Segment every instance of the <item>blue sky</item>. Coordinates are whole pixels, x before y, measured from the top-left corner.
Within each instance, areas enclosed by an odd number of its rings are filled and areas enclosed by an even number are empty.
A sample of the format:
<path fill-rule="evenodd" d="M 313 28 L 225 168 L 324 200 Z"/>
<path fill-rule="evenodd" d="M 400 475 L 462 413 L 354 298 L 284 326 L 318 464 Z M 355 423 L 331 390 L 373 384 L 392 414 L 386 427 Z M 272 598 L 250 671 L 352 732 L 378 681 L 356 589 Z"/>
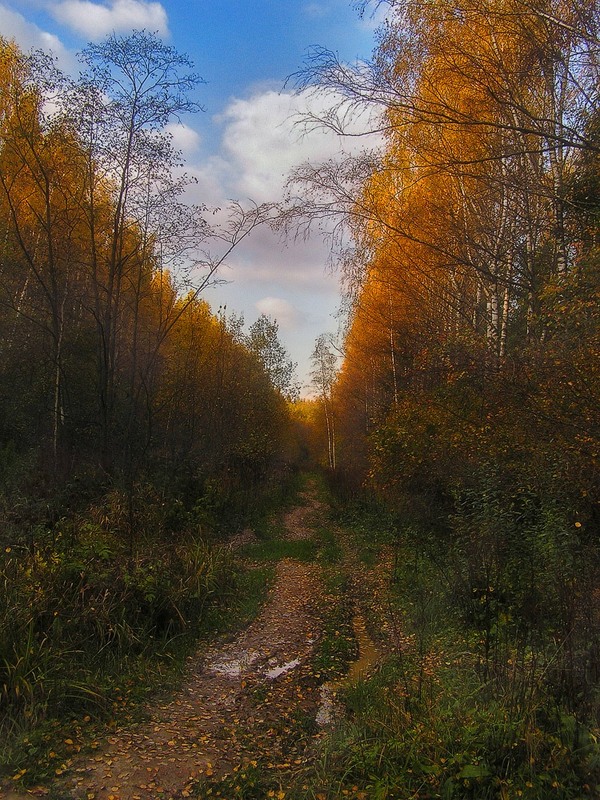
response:
<path fill-rule="evenodd" d="M 99 40 L 112 31 L 124 33 L 135 28 L 155 31 L 180 51 L 189 54 L 206 83 L 199 88 L 197 99 L 206 111 L 184 121 L 184 125 L 172 130 L 185 156 L 187 171 L 197 179 L 193 200 L 220 206 L 228 199 L 259 202 L 279 200 L 287 174 L 294 165 L 306 160 L 314 162 L 335 155 L 342 145 L 332 134 L 319 133 L 300 139 L 291 119 L 309 103 L 307 96 L 295 96 L 290 88 L 284 88 L 285 78 L 300 68 L 310 46 L 320 44 L 338 52 L 345 61 L 368 57 L 372 49 L 375 19 L 360 20 L 351 0 L 161 0 L 0 0 L 0 32 L 25 48 L 36 47 L 54 50 L 64 70 L 76 69 L 75 53 L 91 40 Z M 308 383 L 309 357 L 318 334 L 336 330 L 337 278 L 326 269 L 327 251 L 320 239 L 286 244 L 268 229 L 257 231 L 232 257 L 220 276 L 228 283 L 206 290 L 205 297 L 214 308 L 226 303 L 228 310 L 243 314 L 248 325 L 262 312 L 278 319 L 282 341 L 298 365 L 301 382 Z"/>

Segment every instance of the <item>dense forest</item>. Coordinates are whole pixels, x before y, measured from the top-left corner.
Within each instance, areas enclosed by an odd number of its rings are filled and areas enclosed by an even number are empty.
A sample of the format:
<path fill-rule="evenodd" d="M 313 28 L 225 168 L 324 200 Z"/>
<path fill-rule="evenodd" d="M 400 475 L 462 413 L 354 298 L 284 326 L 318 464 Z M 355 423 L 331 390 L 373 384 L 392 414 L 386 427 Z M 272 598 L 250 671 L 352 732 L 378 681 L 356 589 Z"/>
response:
<path fill-rule="evenodd" d="M 383 143 L 382 148 L 295 169 L 276 224 L 304 229 L 322 224 L 331 236 L 344 290 L 342 336 L 320 335 L 313 352 L 313 400 L 299 400 L 293 364 L 278 339 L 277 322 L 263 316 L 246 333 L 240 317 L 212 311 L 201 295 L 233 248 L 273 214 L 273 207 L 231 207 L 227 218 L 184 202 L 187 179 L 168 132 L 168 123 L 198 109 L 193 96 L 199 81 L 187 59 L 150 34 L 113 37 L 80 53 L 82 72 L 76 81 L 58 72 L 52 60 L 0 39 L 0 518 L 0 731 L 19 743 L 6 753 L 38 753 L 34 732 L 69 712 L 110 718 L 122 688 L 162 670 L 187 635 L 217 630 L 219 612 L 236 617 L 249 573 L 220 542 L 250 523 L 259 533 L 300 466 L 320 467 L 328 482 L 329 518 L 318 503 L 318 543 L 260 541 L 261 548 L 319 562 L 343 613 L 314 641 L 354 641 L 348 607 L 357 608 L 382 656 L 376 675 L 343 694 L 344 717 L 328 739 L 319 731 L 307 752 L 315 773 L 290 782 L 231 784 L 234 797 L 397 798 L 580 800 L 600 793 L 600 546 L 600 107 L 600 18 L 597 0 L 394 0 L 367 2 L 360 8 L 387 7 L 372 60 L 351 66 L 318 47 L 297 77 L 299 90 L 330 99 L 327 113 L 304 122 L 344 134 L 359 114 Z"/>
<path fill-rule="evenodd" d="M 353 111 L 371 110 L 384 138 L 384 152 L 299 168 L 293 178 L 291 214 L 313 223 L 333 218 L 341 237 L 352 236 L 341 265 L 346 287 L 347 323 L 341 347 L 333 336 L 321 336 L 312 357 L 320 402 L 322 461 L 336 472 L 337 491 L 348 500 L 366 487 L 388 513 L 400 561 L 413 563 L 403 589 L 415 593 L 422 566 L 430 595 L 414 624 L 434 657 L 451 658 L 453 636 L 476 662 L 480 682 L 467 681 L 470 659 L 463 659 L 465 690 L 449 684 L 432 690 L 430 716 L 420 717 L 407 697 L 402 714 L 384 699 L 391 718 L 372 726 L 387 743 L 403 740 L 402 756 L 410 762 L 407 726 L 413 746 L 430 757 L 436 746 L 414 719 L 439 732 L 449 693 L 455 693 L 457 707 L 469 708 L 451 751 L 473 748 L 482 759 L 469 776 L 512 775 L 530 757 L 530 796 L 551 797 L 550 764 L 577 772 L 571 747 L 581 756 L 589 740 L 578 726 L 586 719 L 598 723 L 599 634 L 600 428 L 599 96 L 598 3 L 464 0 L 425 2 L 391 2 L 372 62 L 351 69 L 326 50 L 316 50 L 299 81 L 333 99 L 327 117 L 310 121 L 342 131 Z M 591 761 L 581 771 L 593 788 L 563 790 L 568 797 L 594 795 Z M 435 607 L 444 620 L 433 634 L 431 615 Z M 482 786 L 465 791 L 464 796 L 489 796 Z"/>
<path fill-rule="evenodd" d="M 293 449 L 286 399 L 295 394 L 294 367 L 279 341 L 277 323 L 263 316 L 245 333 L 242 320 L 221 308 L 215 316 L 201 295 L 228 254 L 262 219 L 263 209 L 232 206 L 219 226 L 206 221 L 216 215 L 185 203 L 186 178 L 166 126 L 197 107 L 192 97 L 199 81 L 186 58 L 151 34 L 141 32 L 92 45 L 81 54 L 82 72 L 76 81 L 60 73 L 49 55 L 21 53 L 12 42 L 0 40 L 0 504 L 2 556 L 0 566 L 0 727 L 4 733 L 68 707 L 105 702 L 106 662 L 123 678 L 123 661 L 153 648 L 153 636 L 171 636 L 200 623 L 207 598 L 233 581 L 229 564 L 210 552 L 210 536 L 237 528 L 252 514 L 269 488 L 283 480 Z"/>

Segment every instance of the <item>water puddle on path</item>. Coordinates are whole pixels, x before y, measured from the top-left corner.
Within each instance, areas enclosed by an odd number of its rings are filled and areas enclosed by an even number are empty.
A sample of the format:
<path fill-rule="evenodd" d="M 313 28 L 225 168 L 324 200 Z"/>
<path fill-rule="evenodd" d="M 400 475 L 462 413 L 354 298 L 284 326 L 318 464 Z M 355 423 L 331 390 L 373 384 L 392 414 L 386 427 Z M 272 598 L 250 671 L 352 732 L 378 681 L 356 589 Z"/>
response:
<path fill-rule="evenodd" d="M 341 712 L 340 705 L 337 699 L 337 691 L 341 689 L 355 685 L 358 681 L 365 678 L 371 668 L 376 664 L 380 657 L 379 651 L 367 632 L 364 618 L 358 613 L 353 620 L 353 627 L 359 650 L 359 658 L 351 664 L 348 672 L 345 677 L 337 681 L 324 684 L 321 688 L 321 702 L 316 717 L 317 724 L 321 726 L 332 724 Z"/>
<path fill-rule="evenodd" d="M 301 661 L 296 658 L 284 664 L 279 666 L 275 666 L 269 669 L 264 673 L 269 680 L 274 680 L 280 676 L 286 673 L 300 665 Z"/>

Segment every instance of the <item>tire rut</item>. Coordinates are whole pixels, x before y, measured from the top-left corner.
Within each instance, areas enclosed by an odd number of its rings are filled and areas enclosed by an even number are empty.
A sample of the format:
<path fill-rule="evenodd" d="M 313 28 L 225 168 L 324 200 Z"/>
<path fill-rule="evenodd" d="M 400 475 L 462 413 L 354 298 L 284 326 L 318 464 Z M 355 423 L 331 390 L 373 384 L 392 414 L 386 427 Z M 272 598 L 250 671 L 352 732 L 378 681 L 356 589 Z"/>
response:
<path fill-rule="evenodd" d="M 146 800 L 158 798 L 178 798 L 191 796 L 194 782 L 201 776 L 223 775 L 256 757 L 256 749 L 276 761 L 291 757 L 286 735 L 290 731 L 286 721 L 300 702 L 303 714 L 316 715 L 319 691 L 294 686 L 310 657 L 321 631 L 320 605 L 322 596 L 321 571 L 317 565 L 284 559 L 277 564 L 275 581 L 257 618 L 232 641 L 211 647 L 189 659 L 183 686 L 170 701 L 153 709 L 149 721 L 115 731 L 94 755 L 74 762 L 63 789 L 76 800 Z M 307 538 L 318 504 L 307 497 L 307 504 L 293 509 L 284 519 L 285 533 L 289 538 Z M 257 702 L 256 696 L 269 696 L 268 704 Z"/>

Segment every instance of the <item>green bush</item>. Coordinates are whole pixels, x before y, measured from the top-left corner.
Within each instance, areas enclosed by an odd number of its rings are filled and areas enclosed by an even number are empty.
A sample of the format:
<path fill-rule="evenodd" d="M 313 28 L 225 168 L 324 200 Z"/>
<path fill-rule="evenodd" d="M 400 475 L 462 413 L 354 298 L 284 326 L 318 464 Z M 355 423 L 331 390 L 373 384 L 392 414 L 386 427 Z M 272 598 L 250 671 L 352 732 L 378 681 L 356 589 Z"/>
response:
<path fill-rule="evenodd" d="M 62 709 L 95 711 L 109 705 L 111 675 L 118 675 L 126 662 L 134 657 L 159 654 L 180 634 L 197 634 L 201 629 L 210 605 L 230 597 L 234 585 L 232 556 L 226 548 L 213 547 L 190 536 L 172 545 L 160 540 L 146 543 L 131 561 L 128 548 L 122 537 L 89 522 L 75 527 L 62 523 L 58 530 L 46 531 L 33 552 L 24 547 L 7 547 L 0 557 L 0 715 L 3 727 L 60 713 Z"/>

